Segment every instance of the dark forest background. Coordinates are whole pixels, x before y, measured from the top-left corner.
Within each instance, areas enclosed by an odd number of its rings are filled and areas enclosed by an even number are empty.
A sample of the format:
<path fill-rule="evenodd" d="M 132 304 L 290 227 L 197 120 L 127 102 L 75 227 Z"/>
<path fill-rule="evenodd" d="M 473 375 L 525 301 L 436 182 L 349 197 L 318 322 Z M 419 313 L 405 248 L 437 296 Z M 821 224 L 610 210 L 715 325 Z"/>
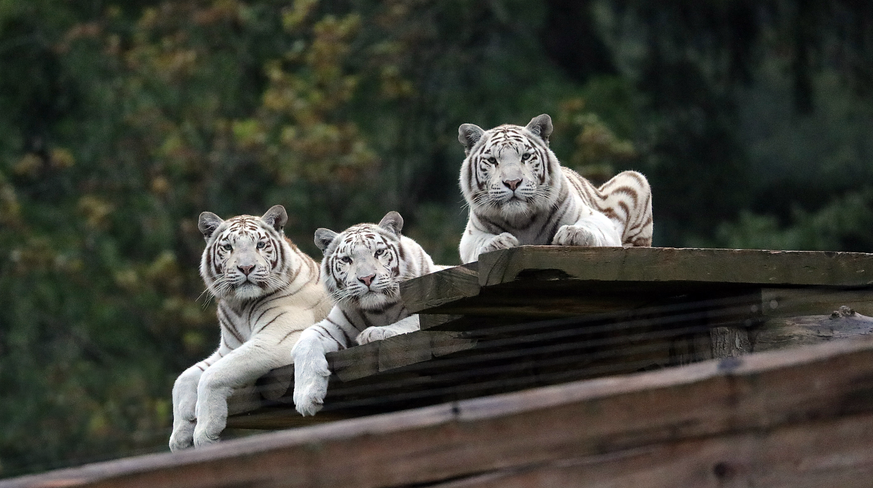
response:
<path fill-rule="evenodd" d="M 283 0 L 152 1 L 148 0 L 0 0 L 0 477 L 165 449 L 171 426 L 170 388 L 177 374 L 217 346 L 214 304 L 205 307 L 197 267 L 203 244 L 195 219 L 205 209 L 226 217 L 243 213 L 260 215 L 273 204 L 284 204 L 291 217 L 285 232 L 311 254 L 313 229 L 324 226 L 339 230 L 359 221 L 377 221 L 390 209 L 403 213 L 406 231 L 443 264 L 458 263 L 457 245 L 466 217 L 456 179 L 464 152 L 456 140 L 458 124 L 471 122 L 487 128 L 503 123 L 523 124 L 544 111 L 555 119 L 554 150 L 564 163 L 598 182 L 625 168 L 645 172 L 654 188 L 655 245 L 873 251 L 873 3 L 866 0 L 679 0 L 665 3 L 645 0 Z"/>

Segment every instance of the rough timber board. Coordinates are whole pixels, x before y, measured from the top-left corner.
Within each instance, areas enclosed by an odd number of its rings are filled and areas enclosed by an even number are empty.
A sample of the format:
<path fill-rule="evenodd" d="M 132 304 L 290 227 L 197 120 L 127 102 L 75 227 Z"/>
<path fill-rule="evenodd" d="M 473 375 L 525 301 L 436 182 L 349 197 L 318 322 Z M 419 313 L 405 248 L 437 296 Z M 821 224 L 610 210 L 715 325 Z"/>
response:
<path fill-rule="evenodd" d="M 478 295 L 480 288 L 477 270 L 479 263 L 472 263 L 467 265 L 452 267 L 401 283 L 401 294 L 408 309 L 413 313 L 433 308 L 462 299 Z"/>
<path fill-rule="evenodd" d="M 764 313 L 769 316 L 826 315 L 838 310 L 844 305 L 865 316 L 873 316 L 873 288 L 869 288 L 846 290 L 818 287 L 805 287 L 803 288 L 762 288 L 762 300 Z"/>
<path fill-rule="evenodd" d="M 605 455 L 582 456 L 526 466 L 519 469 L 503 469 L 444 483 L 428 484 L 429 488 L 520 488 L 543 487 L 638 487 L 643 488 L 714 487 L 820 488 L 827 487 L 852 488 L 868 488 L 873 477 L 873 450 L 861 448 L 870 445 L 873 414 L 832 421 L 793 425 L 764 432 L 750 432 L 711 438 L 685 440 L 632 449 Z"/>
<path fill-rule="evenodd" d="M 541 276 L 546 279 L 568 278 L 578 280 L 632 282 L 730 283 L 767 286 L 817 286 L 860 287 L 873 285 L 873 254 L 861 253 L 804 251 L 777 251 L 733 249 L 651 248 L 596 248 L 549 246 L 524 246 L 480 255 L 478 271 L 480 286 L 490 286 L 517 280 L 527 276 L 535 278 Z"/>
<path fill-rule="evenodd" d="M 664 480 L 694 480 L 689 486 L 869 486 L 873 432 L 873 339 L 861 339 L 702 363 L 644 374 L 600 379 L 483 398 L 410 411 L 339 422 L 246 438 L 183 453 L 150 455 L 2 481 L 0 488 L 41 487 L 268 487 L 289 486 L 399 487 L 412 485 L 445 486 L 548 486 L 551 479 L 629 480 L 636 486 L 686 486 Z M 512 483 L 473 483 L 488 477 L 515 478 Z M 639 469 L 640 475 L 631 478 L 629 468 Z"/>
<path fill-rule="evenodd" d="M 593 313 L 615 309 L 615 300 L 628 302 L 626 308 L 636 306 L 632 301 L 642 302 L 678 294 L 716 292 L 766 287 L 873 288 L 873 254 L 836 252 L 655 248 L 596 248 L 545 246 L 524 246 L 483 254 L 475 266 L 455 267 L 405 282 L 400 289 L 408 309 L 414 313 L 468 314 L 484 308 L 497 309 L 513 304 L 523 312 L 525 307 L 536 306 L 525 298 L 550 294 L 578 297 L 574 305 L 579 313 Z"/>

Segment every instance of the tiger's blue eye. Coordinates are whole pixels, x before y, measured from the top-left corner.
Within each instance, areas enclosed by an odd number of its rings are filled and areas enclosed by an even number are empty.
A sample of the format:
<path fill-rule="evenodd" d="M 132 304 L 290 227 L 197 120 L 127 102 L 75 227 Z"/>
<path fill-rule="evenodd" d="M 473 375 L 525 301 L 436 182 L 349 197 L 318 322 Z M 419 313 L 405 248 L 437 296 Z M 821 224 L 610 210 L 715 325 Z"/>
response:
<path fill-rule="evenodd" d="M 227 251 L 232 251 L 233 247 L 231 244 L 226 244 L 222 246 L 223 249 Z"/>
<path fill-rule="evenodd" d="M 259 241 L 256 246 L 258 250 L 259 249 L 263 249 L 266 245 L 267 244 L 263 241 Z"/>
<path fill-rule="evenodd" d="M 497 163 L 497 162 L 496 158 L 492 156 L 487 158 L 487 162 L 493 165 L 496 165 Z"/>
<path fill-rule="evenodd" d="M 521 158 L 522 161 L 526 161 L 531 158 L 532 154 L 530 153 L 526 153 L 522 155 Z"/>
<path fill-rule="evenodd" d="M 351 258 L 347 256 L 344 256 L 339 259 L 344 263 L 349 264 L 353 263 Z"/>
<path fill-rule="evenodd" d="M 381 249 L 377 249 L 374 254 L 374 257 L 379 257 L 385 253 L 385 249 L 383 248 Z"/>

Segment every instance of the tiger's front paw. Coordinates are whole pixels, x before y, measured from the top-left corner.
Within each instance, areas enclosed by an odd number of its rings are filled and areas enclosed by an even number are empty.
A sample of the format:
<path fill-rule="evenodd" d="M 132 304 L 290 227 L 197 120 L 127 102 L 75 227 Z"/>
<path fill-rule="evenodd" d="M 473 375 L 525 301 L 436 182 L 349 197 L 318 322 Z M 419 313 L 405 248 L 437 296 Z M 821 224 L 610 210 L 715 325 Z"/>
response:
<path fill-rule="evenodd" d="M 330 372 L 328 363 L 323 352 L 302 341 L 296 345 L 292 354 L 294 359 L 295 377 L 293 399 L 296 410 L 303 416 L 312 416 L 322 409 L 328 386 Z"/>
<path fill-rule="evenodd" d="M 210 427 L 208 422 L 200 422 L 195 429 L 193 438 L 194 446 L 198 448 L 217 443 L 220 441 L 220 434 L 223 429 L 224 421 L 218 421 L 223 426 L 220 428 Z"/>
<path fill-rule="evenodd" d="M 297 411 L 304 416 L 313 416 L 323 408 L 323 404 L 327 391 L 329 376 L 314 375 L 306 381 L 301 384 L 295 384 L 293 399 Z"/>
<path fill-rule="evenodd" d="M 568 246 L 600 247 L 607 245 L 600 236 L 601 233 L 588 227 L 579 225 L 565 225 L 560 227 L 552 242 L 553 245 Z"/>
<path fill-rule="evenodd" d="M 479 254 L 497 250 L 518 247 L 520 244 L 517 238 L 513 235 L 507 232 L 504 232 L 486 241 L 479 249 Z"/>
<path fill-rule="evenodd" d="M 372 342 L 383 340 L 398 334 L 399 333 L 391 331 L 384 327 L 371 326 L 363 330 L 356 338 L 357 344 L 362 345 Z"/>
<path fill-rule="evenodd" d="M 169 445 L 171 452 L 176 452 L 193 447 L 194 446 L 193 435 L 195 427 L 195 422 L 191 421 L 185 421 L 183 425 L 175 426 L 170 438 Z"/>

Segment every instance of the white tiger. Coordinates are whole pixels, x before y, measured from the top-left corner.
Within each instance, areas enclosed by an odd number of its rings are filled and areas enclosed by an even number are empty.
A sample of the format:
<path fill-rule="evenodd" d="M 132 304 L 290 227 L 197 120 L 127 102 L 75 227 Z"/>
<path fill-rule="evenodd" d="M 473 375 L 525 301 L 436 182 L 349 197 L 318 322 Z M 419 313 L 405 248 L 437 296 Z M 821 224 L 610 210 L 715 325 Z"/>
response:
<path fill-rule="evenodd" d="M 201 259 L 200 272 L 209 292 L 219 299 L 217 314 L 221 332 L 219 347 L 213 354 L 184 371 L 175 382 L 172 393 L 174 422 L 169 444 L 171 451 L 217 442 L 226 424 L 229 397 L 234 396 L 231 406 L 242 411 L 253 408 L 254 382 L 270 370 L 290 363 L 290 351 L 305 328 L 323 319 L 331 307 L 331 303 L 320 282 L 318 263 L 302 252 L 284 235 L 283 228 L 288 218 L 284 207 L 276 204 L 261 217 L 242 215 L 224 221 L 212 212 L 203 212 L 199 218 L 199 228 L 207 243 Z M 276 397 L 285 391 L 276 391 Z"/>
<path fill-rule="evenodd" d="M 396 212 L 392 211 L 385 215 L 378 225 L 364 223 L 353 226 L 338 234 L 322 227 L 315 232 L 315 244 L 323 251 L 322 274 L 325 287 L 335 303 L 326 319 L 306 329 L 292 352 L 295 373 L 293 398 L 297 411 L 304 415 L 313 415 L 321 409 L 326 394 L 330 372 L 325 354 L 359 344 L 363 344 L 418 330 L 419 324 L 418 315 L 410 315 L 399 295 L 399 282 L 441 269 L 434 265 L 429 255 L 413 240 L 400 234 L 404 219 Z"/>
<path fill-rule="evenodd" d="M 526 127 L 506 124 L 486 131 L 473 124 L 460 125 L 458 139 L 464 147 L 466 156 L 460 172 L 460 187 L 469 207 L 469 219 L 459 246 L 461 259 L 465 263 L 477 260 L 480 253 L 523 245 L 545 244 L 591 246 L 651 246 L 653 225 L 650 187 L 644 175 L 631 171 L 621 172 L 598 188 L 574 171 L 561 165 L 549 146 L 549 138 L 553 129 L 551 118 L 545 113 L 532 119 Z"/>

